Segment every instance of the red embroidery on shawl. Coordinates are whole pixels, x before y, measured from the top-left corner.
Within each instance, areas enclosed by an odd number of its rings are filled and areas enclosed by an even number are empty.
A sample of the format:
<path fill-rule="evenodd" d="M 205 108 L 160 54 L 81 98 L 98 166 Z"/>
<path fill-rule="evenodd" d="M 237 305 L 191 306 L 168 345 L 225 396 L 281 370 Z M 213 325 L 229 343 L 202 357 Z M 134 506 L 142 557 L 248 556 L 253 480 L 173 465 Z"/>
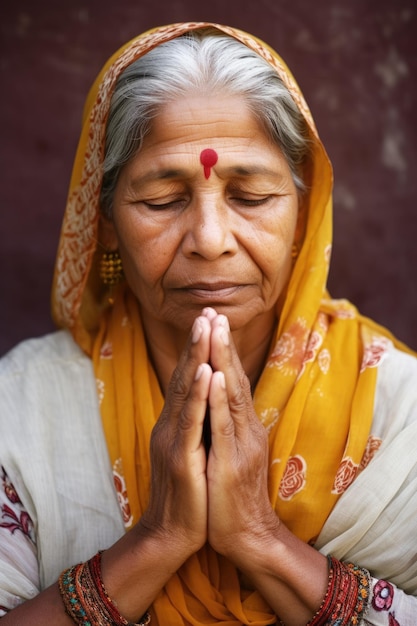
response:
<path fill-rule="evenodd" d="M 371 434 L 368 438 L 367 444 L 361 461 L 359 467 L 359 471 L 363 471 L 371 461 L 376 453 L 379 449 L 382 444 L 382 439 Z"/>
<path fill-rule="evenodd" d="M 281 499 L 286 501 L 291 500 L 294 495 L 302 490 L 306 483 L 306 472 L 307 468 L 305 460 L 299 455 L 297 455 L 289 458 L 286 467 L 279 489 L 279 495 Z"/>
<path fill-rule="evenodd" d="M 345 457 L 342 461 L 337 472 L 334 482 L 332 493 L 339 495 L 343 493 L 350 485 L 354 480 L 358 472 L 358 464 L 355 464 L 350 457 Z"/>

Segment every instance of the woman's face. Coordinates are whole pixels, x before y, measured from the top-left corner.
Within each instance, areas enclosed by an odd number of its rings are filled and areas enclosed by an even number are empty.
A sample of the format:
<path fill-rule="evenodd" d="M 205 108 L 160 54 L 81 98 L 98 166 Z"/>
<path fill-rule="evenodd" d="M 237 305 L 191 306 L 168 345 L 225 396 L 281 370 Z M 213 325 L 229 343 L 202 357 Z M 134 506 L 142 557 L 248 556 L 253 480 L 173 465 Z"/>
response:
<path fill-rule="evenodd" d="M 296 230 L 298 209 L 297 193 L 288 165 L 279 148 L 268 139 L 260 124 L 242 101 L 234 97 L 209 97 L 191 96 L 166 104 L 155 120 L 141 150 L 121 171 L 115 193 L 113 209 L 114 231 L 127 280 L 141 305 L 145 317 L 187 331 L 204 306 L 210 306 L 228 316 L 232 329 L 242 328 L 256 317 L 270 319 L 271 313 L 287 283 L 291 269 L 291 249 Z"/>

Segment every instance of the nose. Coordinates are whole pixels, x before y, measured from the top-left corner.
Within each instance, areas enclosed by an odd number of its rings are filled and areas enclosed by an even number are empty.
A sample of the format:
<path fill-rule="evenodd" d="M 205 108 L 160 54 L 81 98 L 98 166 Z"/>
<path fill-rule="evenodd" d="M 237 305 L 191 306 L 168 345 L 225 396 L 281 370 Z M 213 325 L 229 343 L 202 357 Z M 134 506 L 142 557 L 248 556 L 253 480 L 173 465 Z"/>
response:
<path fill-rule="evenodd" d="M 183 240 L 183 253 L 187 256 L 198 256 L 208 260 L 214 260 L 224 255 L 232 255 L 238 250 L 238 243 L 235 236 L 235 217 L 231 208 L 229 208 L 222 198 L 211 196 L 197 199 L 191 203 L 185 217 L 185 234 Z"/>

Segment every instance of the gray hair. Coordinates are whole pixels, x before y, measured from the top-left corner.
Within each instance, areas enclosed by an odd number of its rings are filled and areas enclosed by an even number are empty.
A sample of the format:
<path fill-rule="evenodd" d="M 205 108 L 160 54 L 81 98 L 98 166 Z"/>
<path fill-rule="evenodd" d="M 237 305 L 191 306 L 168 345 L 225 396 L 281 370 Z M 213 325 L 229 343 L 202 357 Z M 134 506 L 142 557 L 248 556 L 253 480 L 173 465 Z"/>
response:
<path fill-rule="evenodd" d="M 193 93 L 201 95 L 216 94 L 242 97 L 263 125 L 272 140 L 278 144 L 288 162 L 297 190 L 302 193 L 305 187 L 302 177 L 302 167 L 311 151 L 307 124 L 287 89 L 274 69 L 261 57 L 242 43 L 213 29 L 201 29 L 187 34 L 157 46 L 125 69 L 118 79 L 111 102 L 106 132 L 106 140 L 101 201 L 101 209 L 106 216 L 111 216 L 114 191 L 120 170 L 141 147 L 144 137 L 150 132 L 152 120 L 164 104 Z"/>

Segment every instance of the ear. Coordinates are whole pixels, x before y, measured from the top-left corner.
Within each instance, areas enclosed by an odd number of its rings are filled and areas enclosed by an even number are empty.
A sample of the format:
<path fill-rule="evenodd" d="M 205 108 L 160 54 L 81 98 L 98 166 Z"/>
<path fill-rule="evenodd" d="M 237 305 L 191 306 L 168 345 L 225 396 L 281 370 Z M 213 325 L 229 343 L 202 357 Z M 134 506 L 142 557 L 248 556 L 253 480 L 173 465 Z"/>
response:
<path fill-rule="evenodd" d="M 101 214 L 99 220 L 99 240 L 101 244 L 105 250 L 110 251 L 114 251 L 118 249 L 118 238 L 114 223 L 112 220 L 106 217 Z"/>

